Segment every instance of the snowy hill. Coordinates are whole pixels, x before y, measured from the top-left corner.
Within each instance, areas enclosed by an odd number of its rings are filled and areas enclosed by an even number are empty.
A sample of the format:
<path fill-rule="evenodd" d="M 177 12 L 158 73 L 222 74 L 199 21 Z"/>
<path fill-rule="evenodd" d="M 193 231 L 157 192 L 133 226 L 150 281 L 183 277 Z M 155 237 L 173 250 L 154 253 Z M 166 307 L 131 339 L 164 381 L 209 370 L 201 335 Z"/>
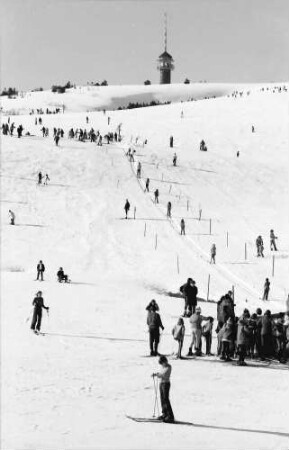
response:
<path fill-rule="evenodd" d="M 173 361 L 172 403 L 177 419 L 194 422 L 195 427 L 133 423 L 125 415 L 151 416 L 153 407 L 153 385 L 150 375 L 157 367 L 157 359 L 144 357 L 149 352 L 145 307 L 153 297 L 158 301 L 165 329 L 159 349 L 169 355 L 175 347 L 170 331 L 183 310 L 183 299 L 178 297 L 179 287 L 190 275 L 197 281 L 200 299 L 207 299 L 208 279 L 210 274 L 210 300 L 217 300 L 234 285 L 238 315 L 246 305 L 252 313 L 257 306 L 275 311 L 284 310 L 288 289 L 289 239 L 287 229 L 289 215 L 288 196 L 288 98 L 286 92 L 252 90 L 249 96 L 235 98 L 224 88 L 219 98 L 136 110 L 86 113 L 88 109 L 115 107 L 117 95 L 111 92 L 104 100 L 85 94 L 67 93 L 65 114 L 42 115 L 44 125 L 50 129 L 50 137 L 44 139 L 33 115 L 15 115 L 9 119 L 17 125 L 21 123 L 32 135 L 21 138 L 2 136 L 1 203 L 2 231 L 2 325 L 2 448 L 27 450 L 33 448 L 106 449 L 119 448 L 159 449 L 182 448 L 213 449 L 249 448 L 256 449 L 288 448 L 288 412 L 280 413 L 280 397 L 284 396 L 286 369 L 239 367 L 220 363 L 215 359 Z M 94 128 L 104 134 L 121 126 L 122 143 L 98 147 L 92 143 L 66 139 L 70 127 Z M 31 303 L 37 289 L 42 289 L 45 302 L 50 306 L 50 317 L 43 316 L 43 329 L 47 336 L 36 336 L 30 333 Z M 48 93 L 37 93 L 30 98 L 3 101 L 4 112 L 11 108 L 22 113 L 32 108 L 52 106 Z M 272 272 L 273 255 L 269 248 L 269 232 L 272 227 L 277 232 L 279 251 L 274 254 L 274 278 Z M 256 259 L 255 240 L 260 233 L 264 237 L 265 259 Z M 63 128 L 66 134 L 58 149 L 51 138 L 53 126 Z M 265 276 L 271 279 L 270 299 L 266 305 L 260 300 Z M 46 267 L 45 282 L 35 282 L 36 264 L 42 258 Z M 67 285 L 56 283 L 56 272 L 61 265 L 73 281 Z M 38 170 L 49 174 L 51 181 L 48 186 L 36 186 Z M 204 315 L 216 315 L 216 304 L 199 301 Z M 210 265 L 210 248 L 213 241 L 217 247 L 216 265 Z M 16 227 L 8 225 L 7 213 L 10 208 L 16 213 Z M 135 163 L 130 163 L 125 154 L 129 147 L 136 149 Z M 131 205 L 129 220 L 125 220 L 123 208 L 126 197 Z M 185 353 L 190 343 L 190 326 L 186 321 Z M 172 203 L 172 220 L 166 219 L 166 206 L 169 199 Z M 186 220 L 186 236 L 180 236 L 180 219 Z M 160 190 L 160 204 L 153 204 L 153 190 Z M 142 165 L 142 179 L 136 180 L 136 168 L 139 161 Z M 150 193 L 143 193 L 146 177 L 151 179 Z M 205 140 L 209 152 L 199 152 L 201 138 Z M 254 405 L 248 408 L 248 392 L 254 394 Z M 177 168 L 171 165 L 174 151 L 178 156 Z M 169 148 L 169 138 L 174 135 L 174 148 Z M 270 386 L 270 408 L 266 395 Z"/>
<path fill-rule="evenodd" d="M 14 98 L 1 97 L 1 105 L 5 114 L 27 114 L 33 109 L 41 108 L 44 110 L 48 109 L 53 110 L 57 108 L 63 109 L 67 112 L 83 112 L 101 110 L 103 109 L 114 110 L 120 107 L 126 107 L 130 102 L 137 103 L 149 103 L 153 101 L 162 103 L 169 102 L 177 102 L 229 95 L 234 91 L 243 91 L 256 89 L 259 85 L 220 83 L 195 83 L 191 84 L 152 85 L 104 86 L 79 86 L 66 90 L 65 94 L 54 93 L 50 91 L 20 93 L 18 97 Z"/>

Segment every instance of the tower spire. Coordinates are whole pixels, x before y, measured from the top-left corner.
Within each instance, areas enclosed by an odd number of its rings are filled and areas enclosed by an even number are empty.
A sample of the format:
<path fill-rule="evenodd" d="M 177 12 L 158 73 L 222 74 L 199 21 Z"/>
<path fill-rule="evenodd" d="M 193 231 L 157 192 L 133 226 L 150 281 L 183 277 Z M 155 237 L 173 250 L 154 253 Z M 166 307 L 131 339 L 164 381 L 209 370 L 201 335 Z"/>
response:
<path fill-rule="evenodd" d="M 165 30 L 164 37 L 164 43 L 165 51 L 167 51 L 167 14 L 165 11 L 164 18 L 164 26 Z"/>

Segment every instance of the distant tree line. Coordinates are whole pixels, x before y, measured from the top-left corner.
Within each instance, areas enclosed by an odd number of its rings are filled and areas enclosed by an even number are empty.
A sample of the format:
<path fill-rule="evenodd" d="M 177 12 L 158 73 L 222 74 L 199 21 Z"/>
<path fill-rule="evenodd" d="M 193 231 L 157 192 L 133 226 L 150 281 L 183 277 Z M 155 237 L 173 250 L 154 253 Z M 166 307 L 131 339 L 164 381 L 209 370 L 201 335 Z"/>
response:
<path fill-rule="evenodd" d="M 169 101 L 165 102 L 161 102 L 153 100 L 151 102 L 147 103 L 130 102 L 126 107 L 118 107 L 118 110 L 122 110 L 139 108 L 155 106 L 164 105 L 170 104 L 171 102 Z"/>
<path fill-rule="evenodd" d="M 9 87 L 7 90 L 5 87 L 1 93 L 1 96 L 8 96 L 10 98 L 14 96 L 17 96 L 18 94 L 18 90 L 15 88 Z"/>
<path fill-rule="evenodd" d="M 76 86 L 69 81 L 64 85 L 63 86 L 59 85 L 54 85 L 51 87 L 51 91 L 54 93 L 65 93 L 66 89 L 69 89 Z"/>

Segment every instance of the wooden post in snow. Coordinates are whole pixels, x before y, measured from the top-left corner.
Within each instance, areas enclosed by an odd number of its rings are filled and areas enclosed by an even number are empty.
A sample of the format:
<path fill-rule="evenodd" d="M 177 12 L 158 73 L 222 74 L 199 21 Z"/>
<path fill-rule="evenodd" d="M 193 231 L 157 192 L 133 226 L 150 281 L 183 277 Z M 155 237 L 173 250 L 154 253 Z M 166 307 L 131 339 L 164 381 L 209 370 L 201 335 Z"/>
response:
<path fill-rule="evenodd" d="M 275 269 L 275 255 L 273 255 L 272 258 L 272 277 L 274 277 Z"/>
<path fill-rule="evenodd" d="M 179 257 L 177 254 L 177 273 L 179 274 L 180 273 L 179 262 Z"/>
<path fill-rule="evenodd" d="M 187 211 L 189 211 L 189 200 L 187 200 Z"/>
<path fill-rule="evenodd" d="M 209 296 L 210 286 L 210 273 L 208 276 L 207 294 L 207 302 L 209 300 Z"/>
<path fill-rule="evenodd" d="M 136 217 L 136 207 L 134 207 L 134 220 Z"/>
<path fill-rule="evenodd" d="M 228 249 L 229 238 L 229 234 L 227 231 L 226 236 L 226 241 L 227 247 Z"/>
<path fill-rule="evenodd" d="M 209 233 L 211 236 L 212 228 L 212 221 L 213 220 L 209 219 Z"/>
<path fill-rule="evenodd" d="M 158 241 L 157 237 L 157 233 L 155 236 L 155 251 L 157 248 Z"/>
<path fill-rule="evenodd" d="M 245 260 L 247 260 L 247 244 L 245 241 Z"/>
<path fill-rule="evenodd" d="M 169 192 L 170 193 L 171 193 L 172 185 L 170 185 Z"/>

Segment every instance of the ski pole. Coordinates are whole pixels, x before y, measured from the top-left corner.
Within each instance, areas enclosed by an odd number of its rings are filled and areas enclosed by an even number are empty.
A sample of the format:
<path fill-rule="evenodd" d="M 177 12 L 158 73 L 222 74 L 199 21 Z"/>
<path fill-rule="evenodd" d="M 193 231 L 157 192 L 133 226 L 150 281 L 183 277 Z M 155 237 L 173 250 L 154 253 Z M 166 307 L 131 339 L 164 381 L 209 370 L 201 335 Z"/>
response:
<path fill-rule="evenodd" d="M 155 396 L 154 405 L 153 414 L 153 418 L 155 418 L 155 414 L 157 402 L 157 388 L 155 378 L 153 375 L 154 386 Z"/>

